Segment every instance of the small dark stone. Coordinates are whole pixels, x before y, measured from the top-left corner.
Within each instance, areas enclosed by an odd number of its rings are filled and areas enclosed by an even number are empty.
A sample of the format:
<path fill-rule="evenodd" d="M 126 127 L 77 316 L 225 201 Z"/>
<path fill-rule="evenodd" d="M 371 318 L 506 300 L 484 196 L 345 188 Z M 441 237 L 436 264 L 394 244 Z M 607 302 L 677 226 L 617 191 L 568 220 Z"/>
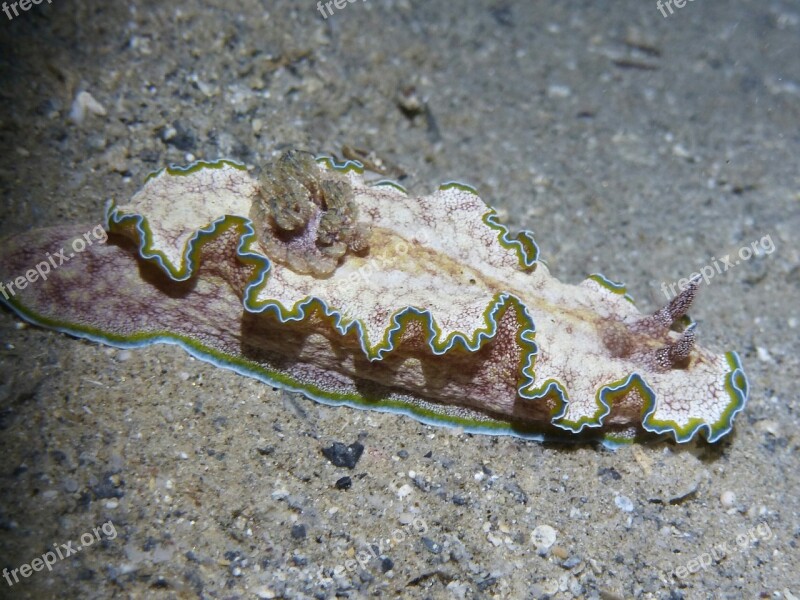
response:
<path fill-rule="evenodd" d="M 177 149 L 186 152 L 191 152 L 195 150 L 196 146 L 196 139 L 193 133 L 184 128 L 179 122 L 174 122 L 173 127 L 177 133 L 168 140 L 164 140 L 164 142 L 173 146 Z"/>
<path fill-rule="evenodd" d="M 412 481 L 417 488 L 426 493 L 430 492 L 432 488 L 431 483 L 422 477 L 417 474 Z"/>
<path fill-rule="evenodd" d="M 11 519 L 6 515 L 0 511 L 0 530 L 10 531 L 16 528 L 17 524 Z"/>
<path fill-rule="evenodd" d="M 335 486 L 337 489 L 344 490 L 350 489 L 352 486 L 352 479 L 348 476 L 344 476 L 336 481 Z"/>
<path fill-rule="evenodd" d="M 293 555 L 292 560 L 295 566 L 302 567 L 302 566 L 306 566 L 308 564 L 308 560 L 305 556 L 301 555 Z"/>
<path fill-rule="evenodd" d="M 510 7 L 505 5 L 490 9 L 490 13 L 497 24 L 506 27 L 514 27 L 514 19 L 512 11 Z"/>
<path fill-rule="evenodd" d="M 497 579 L 494 577 L 489 577 L 485 579 L 476 583 L 476 586 L 480 592 L 483 592 L 496 583 Z"/>
<path fill-rule="evenodd" d="M 513 497 L 516 502 L 520 504 L 527 504 L 528 500 L 528 496 L 517 483 L 513 481 L 509 481 L 504 484 L 504 490 L 510 493 Z"/>
<path fill-rule="evenodd" d="M 92 501 L 92 494 L 87 491 L 81 493 L 78 501 L 78 505 L 84 510 L 87 510 L 90 505 Z"/>
<path fill-rule="evenodd" d="M 397 456 L 402 459 L 404 459 L 408 458 L 409 454 L 406 450 L 401 450 L 397 452 Z"/>
<path fill-rule="evenodd" d="M 199 560 L 196 554 L 192 551 L 187 551 L 184 555 L 186 559 L 192 562 L 199 562 Z"/>
<path fill-rule="evenodd" d="M 297 524 L 292 526 L 291 533 L 291 537 L 296 540 L 302 540 L 306 538 L 306 529 L 305 525 L 301 524 Z"/>
<path fill-rule="evenodd" d="M 169 583 L 166 579 L 162 577 L 158 577 L 151 585 L 152 588 L 157 589 L 167 589 L 170 587 Z"/>
<path fill-rule="evenodd" d="M 581 561 L 580 557 L 575 556 L 571 556 L 564 561 L 561 566 L 566 569 L 571 569 L 578 565 Z"/>
<path fill-rule="evenodd" d="M 183 574 L 184 581 L 188 583 L 195 592 L 197 597 L 206 597 L 202 592 L 204 588 L 204 581 L 201 575 L 197 571 L 193 569 L 189 569 Z"/>
<path fill-rule="evenodd" d="M 441 553 L 442 549 L 441 545 L 431 539 L 427 537 L 423 537 L 422 540 L 427 550 L 434 554 L 438 554 Z"/>
<path fill-rule="evenodd" d="M 426 458 L 431 458 L 432 456 L 432 451 L 428 451 L 424 456 Z"/>
<path fill-rule="evenodd" d="M 156 163 L 160 162 L 160 154 L 153 150 L 144 149 L 138 153 L 140 161 L 147 163 Z"/>
<path fill-rule="evenodd" d="M 466 499 L 459 495 L 454 495 L 452 498 L 452 502 L 458 506 L 463 506 L 467 504 Z"/>
<path fill-rule="evenodd" d="M 333 464 L 338 467 L 346 467 L 350 469 L 354 468 L 359 460 L 364 450 L 364 446 L 357 441 L 348 446 L 339 442 L 335 442 L 332 446 L 322 449 L 323 455 Z"/>
<path fill-rule="evenodd" d="M 394 565 L 393 561 L 390 558 L 386 557 L 382 559 L 381 564 L 381 569 L 383 573 L 385 573 L 392 569 Z"/>
<path fill-rule="evenodd" d="M 0 410 L 0 431 L 9 427 L 12 421 L 15 414 L 13 410 L 9 409 Z"/>
<path fill-rule="evenodd" d="M 51 451 L 50 455 L 56 463 L 62 464 L 66 461 L 67 457 L 63 451 L 57 450 L 53 450 L 55 451 Z"/>
<path fill-rule="evenodd" d="M 612 467 L 602 467 L 597 469 L 597 474 L 603 483 L 607 483 L 610 481 L 617 481 L 622 479 L 622 477 L 618 471 Z"/>
<path fill-rule="evenodd" d="M 256 448 L 257 452 L 262 456 L 267 456 L 273 454 L 275 450 L 275 446 L 265 446 L 267 447 L 260 448 Z"/>
<path fill-rule="evenodd" d="M 113 482 L 110 477 L 111 474 L 106 474 L 101 481 L 101 482 L 91 488 L 96 500 L 97 499 L 116 498 L 120 498 L 124 497 L 125 493 L 121 488 L 125 483 L 121 481 L 118 485 Z"/>
<path fill-rule="evenodd" d="M 776 449 L 781 449 L 787 447 L 789 442 L 788 438 L 781 437 L 777 438 L 770 435 L 765 436 L 764 442 L 760 445 L 764 450 L 770 453 L 775 453 Z"/>
<path fill-rule="evenodd" d="M 148 552 L 154 549 L 158 544 L 157 540 L 151 536 L 148 536 L 145 540 L 142 546 L 142 550 L 145 552 Z"/>

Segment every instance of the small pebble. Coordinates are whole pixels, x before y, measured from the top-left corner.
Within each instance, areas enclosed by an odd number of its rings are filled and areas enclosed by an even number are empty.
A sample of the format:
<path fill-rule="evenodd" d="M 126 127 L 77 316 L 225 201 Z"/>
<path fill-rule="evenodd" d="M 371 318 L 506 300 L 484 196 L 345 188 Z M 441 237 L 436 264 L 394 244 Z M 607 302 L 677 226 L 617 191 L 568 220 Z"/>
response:
<path fill-rule="evenodd" d="M 692 157 L 691 152 L 687 149 L 681 144 L 675 144 L 672 149 L 673 155 L 677 157 L 682 158 L 688 159 Z"/>
<path fill-rule="evenodd" d="M 758 346 L 756 349 L 758 358 L 760 361 L 769 363 L 774 361 L 774 359 L 766 348 Z"/>
<path fill-rule="evenodd" d="M 291 533 L 291 537 L 296 540 L 301 540 L 305 539 L 307 534 L 305 525 L 302 524 L 292 525 Z"/>
<path fill-rule="evenodd" d="M 755 426 L 757 430 L 763 433 L 767 433 L 774 437 L 781 437 L 781 431 L 779 422 L 772 420 L 762 420 L 757 422 Z"/>
<path fill-rule="evenodd" d="M 617 495 L 614 500 L 617 507 L 624 512 L 632 512 L 634 509 L 634 505 L 632 501 L 626 496 L 622 495 Z"/>
<path fill-rule="evenodd" d="M 345 467 L 353 469 L 356 465 L 364 451 L 364 446 L 358 442 L 353 443 L 348 446 L 340 442 L 335 442 L 330 447 L 322 449 L 322 454 L 333 464 L 338 467 Z"/>
<path fill-rule="evenodd" d="M 731 508 L 735 506 L 736 502 L 736 496 L 734 492 L 729 490 L 725 490 L 720 496 L 720 500 L 721 504 L 724 508 Z"/>
<path fill-rule="evenodd" d="M 548 86 L 547 90 L 547 94 L 549 98 L 555 98 L 559 99 L 564 98 L 571 96 L 571 90 L 568 86 L 555 84 Z"/>
<path fill-rule="evenodd" d="M 557 533 L 555 529 L 548 525 L 540 525 L 535 528 L 531 534 L 531 540 L 537 550 L 544 551 L 549 550 L 555 542 L 557 538 Z"/>
<path fill-rule="evenodd" d="M 82 123 L 88 113 L 97 116 L 105 116 L 107 113 L 106 109 L 87 91 L 80 91 L 77 95 L 72 105 L 70 113 L 70 119 L 74 122 L 78 124 Z"/>
<path fill-rule="evenodd" d="M 441 545 L 431 539 L 427 537 L 422 538 L 423 543 L 429 552 L 435 554 L 439 554 L 442 550 Z"/>
<path fill-rule="evenodd" d="M 485 592 L 489 588 L 495 585 L 498 580 L 494 577 L 488 577 L 480 581 L 476 582 L 476 586 L 479 592 Z"/>
<path fill-rule="evenodd" d="M 280 500 L 284 499 L 289 496 L 289 491 L 283 488 L 281 488 L 272 492 L 271 495 L 272 499 L 276 500 Z"/>
<path fill-rule="evenodd" d="M 168 142 L 176 137 L 178 132 L 176 128 L 172 126 L 167 126 L 162 129 L 161 134 L 161 138 L 164 142 Z"/>
<path fill-rule="evenodd" d="M 342 490 L 346 490 L 352 488 L 352 479 L 348 476 L 344 476 L 337 480 L 335 484 L 336 489 Z"/>

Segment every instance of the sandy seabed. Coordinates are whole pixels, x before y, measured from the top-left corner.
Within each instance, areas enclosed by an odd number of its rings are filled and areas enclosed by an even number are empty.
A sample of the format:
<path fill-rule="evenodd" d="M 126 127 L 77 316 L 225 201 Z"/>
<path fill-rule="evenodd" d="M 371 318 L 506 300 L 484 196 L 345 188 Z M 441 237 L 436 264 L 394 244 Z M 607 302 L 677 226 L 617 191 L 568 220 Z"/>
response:
<path fill-rule="evenodd" d="M 24 325 L 7 310 L 0 311 L 0 567 L 22 575 L 0 580 L 0 597 L 163 598 L 644 598 L 793 598 L 800 596 L 797 405 L 800 250 L 800 7 L 788 1 L 689 2 L 665 17 L 655 1 L 529 3 L 521 1 L 340 1 L 325 18 L 314 2 L 54 2 L 36 4 L 9 21 L 0 12 L 0 235 L 60 222 L 100 224 L 106 198 L 129 198 L 150 172 L 169 164 L 227 157 L 258 167 L 287 146 L 341 156 L 346 146 L 371 152 L 413 193 L 427 193 L 449 179 L 472 184 L 514 230 L 531 229 L 554 276 L 575 283 L 594 271 L 625 282 L 643 312 L 665 303 L 662 287 L 768 236 L 775 245 L 718 274 L 703 288 L 693 313 L 703 346 L 739 352 L 750 380 L 751 400 L 730 435 L 717 445 L 655 443 L 610 451 L 597 446 L 556 446 L 430 427 L 401 416 L 327 407 L 190 358 L 172 345 L 120 351 Z M 336 442 L 365 446 L 354 469 L 334 466 L 320 451 Z M 61 553 L 50 565 L 33 562 L 49 552 Z"/>

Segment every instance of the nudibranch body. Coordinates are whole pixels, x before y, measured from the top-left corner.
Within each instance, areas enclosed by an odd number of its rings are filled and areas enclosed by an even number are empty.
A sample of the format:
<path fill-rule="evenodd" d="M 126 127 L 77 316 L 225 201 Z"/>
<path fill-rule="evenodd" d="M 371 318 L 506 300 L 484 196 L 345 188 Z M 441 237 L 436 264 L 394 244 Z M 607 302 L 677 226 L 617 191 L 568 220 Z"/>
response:
<path fill-rule="evenodd" d="M 513 237 L 471 188 L 450 182 L 429 196 L 413 197 L 392 182 L 366 183 L 360 166 L 289 151 L 255 178 L 235 162 L 197 163 L 185 169 L 170 168 L 153 175 L 128 204 L 108 204 L 109 244 L 96 244 L 40 280 L 1 299 L 32 323 L 113 345 L 129 347 L 161 342 L 177 343 L 197 357 L 327 403 L 403 413 L 427 423 L 447 424 L 482 433 L 511 434 L 538 439 L 595 438 L 611 444 L 651 434 L 669 434 L 682 443 L 700 433 L 711 443 L 729 432 L 748 395 L 747 381 L 735 352 L 716 354 L 694 344 L 695 326 L 684 316 L 698 289 L 696 280 L 655 315 L 640 315 L 624 287 L 595 274 L 578 285 L 560 283 L 537 258 L 538 248 L 527 231 Z M 37 230 L 7 238 L 1 245 L 0 282 L 34 267 L 47 250 L 66 246 L 87 228 L 77 226 Z"/>

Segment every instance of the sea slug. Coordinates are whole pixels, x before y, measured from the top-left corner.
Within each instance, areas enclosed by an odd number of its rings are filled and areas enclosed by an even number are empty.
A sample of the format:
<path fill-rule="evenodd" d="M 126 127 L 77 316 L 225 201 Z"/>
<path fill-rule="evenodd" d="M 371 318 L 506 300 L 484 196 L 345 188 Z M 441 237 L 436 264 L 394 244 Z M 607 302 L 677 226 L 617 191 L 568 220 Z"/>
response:
<path fill-rule="evenodd" d="M 685 315 L 697 293 L 697 280 L 655 314 L 640 315 L 624 287 L 596 274 L 576 286 L 559 282 L 537 258 L 538 248 L 528 232 L 513 237 L 471 187 L 451 182 L 429 196 L 412 197 L 392 182 L 366 183 L 361 166 L 290 150 L 253 176 L 241 165 L 227 160 L 166 169 L 152 175 L 127 204 L 109 203 L 106 212 L 107 243 L 84 244 L 83 252 L 21 287 L 4 288 L 0 299 L 31 323 L 115 346 L 132 347 L 162 342 L 179 344 L 194 356 L 323 402 L 407 414 L 423 422 L 456 426 L 475 432 L 516 435 L 538 439 L 598 439 L 609 444 L 666 434 L 683 443 L 700 433 L 711 443 L 728 433 L 747 399 L 748 384 L 736 353 L 717 354 L 695 345 L 695 325 Z M 92 225 L 57 226 L 10 236 L 0 243 L 0 282 L 12 282 L 36 268 L 46 254 L 74 244 Z"/>

